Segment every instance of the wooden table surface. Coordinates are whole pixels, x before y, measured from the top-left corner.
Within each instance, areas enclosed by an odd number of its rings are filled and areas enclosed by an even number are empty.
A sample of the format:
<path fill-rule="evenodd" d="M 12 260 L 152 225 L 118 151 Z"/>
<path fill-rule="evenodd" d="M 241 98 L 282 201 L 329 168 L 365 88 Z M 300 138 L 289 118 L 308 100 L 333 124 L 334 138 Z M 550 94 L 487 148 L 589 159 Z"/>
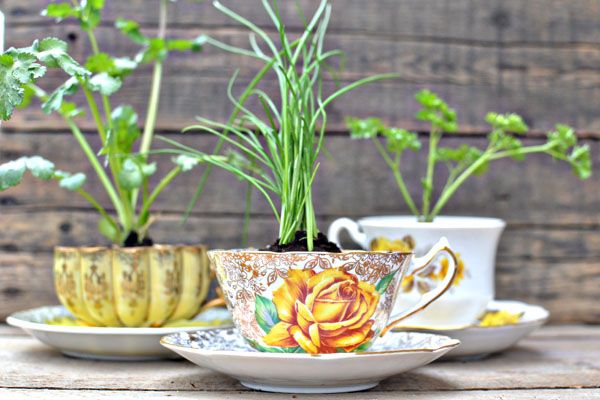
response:
<path fill-rule="evenodd" d="M 439 362 L 386 380 L 370 391 L 343 395 L 331 395 L 327 397 L 345 399 L 545 399 L 600 399 L 600 327 L 571 325 L 545 327 L 509 351 L 480 361 L 466 362 Z M 138 362 L 105 362 L 80 360 L 66 357 L 15 329 L 0 325 L 0 399 L 14 400 L 23 399 L 141 399 L 167 398 L 202 399 L 287 399 L 320 398 L 325 396 L 284 395 L 261 393 L 248 390 L 231 378 L 197 367 L 186 361 Z"/>

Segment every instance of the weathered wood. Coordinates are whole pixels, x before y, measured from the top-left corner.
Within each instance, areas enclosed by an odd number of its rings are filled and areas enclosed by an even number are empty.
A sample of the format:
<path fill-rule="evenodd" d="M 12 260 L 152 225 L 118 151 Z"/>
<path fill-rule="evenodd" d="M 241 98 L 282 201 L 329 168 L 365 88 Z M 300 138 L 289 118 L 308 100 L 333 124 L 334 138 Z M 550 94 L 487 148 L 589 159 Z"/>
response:
<path fill-rule="evenodd" d="M 114 391 L 96 390 L 92 391 L 82 390 L 20 389 L 0 389 L 0 395 L 13 400 L 28 400 L 34 397 L 38 400 L 61 398 L 65 400 L 78 399 L 108 399 L 112 400 L 129 399 L 162 399 L 167 397 L 171 399 L 204 399 L 227 400 L 236 399 L 243 395 L 245 399 L 251 400 L 266 399 L 309 399 L 318 398 L 318 396 L 273 394 L 258 392 L 192 392 L 170 391 Z M 576 398 L 581 400 L 596 399 L 600 396 L 600 389 L 540 389 L 536 390 L 505 390 L 483 391 L 453 392 L 444 391 L 432 392 L 428 391 L 420 392 L 402 392 L 402 399 L 413 400 L 493 400 L 509 398 L 514 400 L 539 399 L 563 400 Z M 398 399 L 398 393 L 382 392 L 375 389 L 368 392 L 335 395 L 335 399 L 346 400 L 354 399 L 369 400 L 387 400 Z"/>
<path fill-rule="evenodd" d="M 600 10 L 598 3 L 594 0 L 573 0 L 566 2 L 559 0 L 507 0 L 500 3 L 483 0 L 457 0 L 446 2 L 435 0 L 380 0 L 366 3 L 361 0 L 336 0 L 331 25 L 332 31 L 346 31 L 359 34 L 390 35 L 421 40 L 460 40 L 470 43 L 503 43 L 516 45 L 589 43 L 600 42 L 600 30 L 596 18 Z M 192 2 L 181 2 L 171 8 L 170 23 L 185 26 L 238 26 L 232 20 L 213 9 L 208 2 L 201 6 Z M 32 0 L 25 2 L 17 0 L 3 0 L 2 5 L 9 24 L 51 23 L 47 18 L 39 17 L 39 11 L 48 4 L 46 0 Z M 157 7 L 149 7 L 146 0 L 108 2 L 106 11 L 107 21 L 112 21 L 118 16 L 137 19 L 145 24 L 157 24 Z M 222 2 L 260 26 L 272 26 L 269 18 L 259 5 L 253 2 L 238 2 L 227 0 Z M 281 2 L 280 7 L 287 26 L 296 29 L 302 26 L 296 15 L 295 3 Z M 316 8 L 316 2 L 309 0 L 300 1 L 307 13 Z"/>
<path fill-rule="evenodd" d="M 598 388 L 600 380 L 600 341 L 597 335 L 590 336 L 578 333 L 577 328 L 569 340 L 544 337 L 541 341 L 536 334 L 522 341 L 520 345 L 502 354 L 483 360 L 466 363 L 460 362 L 439 362 L 386 380 L 372 392 L 362 393 L 360 398 L 390 394 L 414 395 L 418 392 L 443 391 L 449 393 L 465 394 L 465 391 L 512 389 L 510 393 L 519 393 L 518 389 L 540 390 L 540 399 L 557 393 L 540 389 L 585 388 Z M 164 391 L 176 391 L 200 393 L 228 393 L 233 396 L 251 393 L 231 378 L 199 368 L 185 361 L 172 361 L 137 363 L 98 362 L 66 358 L 31 338 L 19 337 L 0 337 L 0 388 L 89 390 Z M 579 398 L 578 392 L 569 394 Z"/>
<path fill-rule="evenodd" d="M 483 177 L 473 177 L 456 194 L 446 207 L 444 214 L 493 216 L 506 219 L 512 224 L 520 226 L 536 224 L 541 226 L 556 224 L 584 226 L 594 235 L 600 222 L 600 174 L 596 173 L 590 180 L 583 182 L 573 177 L 567 164 L 556 162 L 546 155 L 533 155 L 525 163 L 503 160 L 491 164 L 490 171 Z M 342 136 L 332 136 L 325 143 L 333 158 L 323 158 L 315 186 L 316 212 L 321 216 L 328 217 L 402 214 L 407 212 L 391 173 L 371 143 Z M 59 168 L 69 171 L 86 173 L 90 181 L 85 187 L 105 204 L 109 204 L 92 170 L 70 135 L 6 134 L 0 140 L 0 162 L 26 155 L 39 154 L 55 162 Z M 0 194 L 0 212 L 7 213 L 38 208 L 49 209 L 82 208 L 87 206 L 83 200 L 53 183 L 42 183 L 28 177 L 24 184 Z M 245 185 L 226 172 L 215 170 L 208 183 L 205 194 L 196 210 L 200 213 L 242 214 Z M 155 209 L 165 212 L 179 212 L 184 210 L 196 189 L 202 169 L 181 175 L 155 203 Z M 406 153 L 403 166 L 411 191 L 420 199 L 420 179 L 424 170 L 424 153 Z M 216 140 L 209 135 L 171 136 L 200 150 L 211 151 Z M 271 213 L 270 208 L 258 192 L 254 194 L 253 213 L 266 215 Z M 465 143 L 485 147 L 485 139 L 465 139 L 447 138 L 443 145 L 454 146 Z M 590 145 L 596 172 L 600 170 L 600 142 L 586 141 Z M 172 166 L 168 157 L 160 166 L 155 178 L 161 178 Z M 438 187 L 442 186 L 444 167 L 440 167 Z M 99 149 L 98 138 L 89 136 L 94 148 Z M 166 148 L 164 144 L 157 142 L 154 148 Z M 535 140 L 527 140 L 526 144 L 539 143 Z"/>
<path fill-rule="evenodd" d="M 567 7 L 550 0 L 528 2 L 510 1 L 500 7 L 486 2 L 474 5 L 464 0 L 452 3 L 404 1 L 365 6 L 353 0 L 342 2 L 336 8 L 328 46 L 348 51 L 347 71 L 341 75 L 343 81 L 379 72 L 401 72 L 401 78 L 395 81 L 372 85 L 340 100 L 331 108 L 330 129 L 343 130 L 343 116 L 350 114 L 381 116 L 390 123 L 422 129 L 413 119 L 415 106 L 412 96 L 417 89 L 428 86 L 441 93 L 460 110 L 462 130 L 466 132 L 483 132 L 486 128 L 483 118 L 487 111 L 512 111 L 522 113 L 535 130 L 546 130 L 558 121 L 572 124 L 592 135 L 600 129 L 600 123 L 595 106 L 600 100 L 600 49 L 590 44 L 600 33 L 592 18 L 598 6 L 590 1 L 577 1 Z M 246 82 L 254 64 L 246 58 L 230 56 L 210 48 L 204 54 L 172 57 L 165 81 L 159 128 L 179 130 L 199 113 L 220 120 L 226 119 L 231 106 L 225 94 L 226 81 L 235 68 L 242 67 L 240 85 Z M 247 43 L 246 34 L 215 14 L 210 7 L 200 7 L 208 13 L 189 11 L 198 7 L 181 3 L 173 14 L 185 28 L 173 29 L 172 36 L 193 37 L 201 33 L 208 33 L 240 45 Z M 32 25 L 24 22 L 19 15 L 32 15 L 34 8 L 9 2 L 6 8 L 17 14 L 7 33 L 8 45 L 25 46 L 34 38 L 51 34 L 71 41 L 76 55 L 83 56 L 87 47 L 84 35 L 76 34 L 77 25 Z M 66 126 L 57 118 L 46 118 L 39 110 L 30 109 L 18 114 L 7 127 L 14 129 L 56 129 Z M 141 111 L 147 98 L 148 68 L 144 72 L 131 78 L 116 100 L 132 102 Z M 109 50 L 119 54 L 130 54 L 135 47 L 113 30 L 103 26 L 98 32 L 99 41 Z M 153 15 L 157 12 L 152 6 L 139 13 L 131 13 L 142 2 L 134 1 L 110 6 L 109 15 Z M 243 4 L 243 11 L 259 23 L 268 23 L 265 13 L 253 4 Z M 61 81 L 55 79 L 49 81 L 49 88 L 58 85 Z M 267 91 L 275 92 L 272 82 L 267 82 Z M 513 38 L 504 44 L 504 36 Z M 85 127 L 93 126 L 88 118 Z M 556 11 L 539 13 L 540 9 Z M 294 12 L 284 6 L 286 13 Z M 483 31 L 490 28 L 493 35 Z"/>
<path fill-rule="evenodd" d="M 551 311 L 551 319 L 555 322 L 586 322 L 597 323 L 600 319 L 600 305 L 597 300 L 597 289 L 600 284 L 600 257 L 599 248 L 600 236 L 597 231 L 572 229 L 567 231 L 559 226 L 539 228 L 510 228 L 503 236 L 498 254 L 497 277 L 497 296 L 501 299 L 516 299 L 542 305 Z M 0 293 L 0 318 L 14 311 L 31 307 L 56 303 L 51 276 L 52 261 L 51 254 L 53 247 L 59 245 L 96 245 L 107 242 L 95 229 L 97 217 L 87 211 L 30 210 L 23 212 L 10 212 L 3 215 L 1 220 L 12 229 L 0 231 Z M 182 228 L 179 215 L 165 214 L 160 217 L 152 229 L 152 236 L 157 242 L 178 243 L 203 243 L 215 248 L 233 248 L 241 246 L 242 215 L 194 215 Z M 254 216 L 249 232 L 250 246 L 261 247 L 274 240 L 277 230 L 273 219 L 265 216 Z M 322 217 L 318 222 L 325 228 L 332 219 Z"/>

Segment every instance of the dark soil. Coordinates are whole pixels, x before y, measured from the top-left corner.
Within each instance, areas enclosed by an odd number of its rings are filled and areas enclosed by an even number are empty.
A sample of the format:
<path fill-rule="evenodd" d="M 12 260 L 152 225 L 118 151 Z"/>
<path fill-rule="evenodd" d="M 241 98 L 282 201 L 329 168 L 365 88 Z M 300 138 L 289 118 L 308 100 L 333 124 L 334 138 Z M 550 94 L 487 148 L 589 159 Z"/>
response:
<path fill-rule="evenodd" d="M 149 247 L 153 246 L 154 243 L 152 239 L 148 237 L 143 238 L 140 242 L 139 237 L 139 236 L 137 232 L 133 231 L 131 231 L 125 240 L 123 244 L 123 247 L 129 248 L 134 247 Z"/>
<path fill-rule="evenodd" d="M 308 251 L 306 236 L 305 230 L 296 232 L 294 240 L 290 243 L 283 245 L 280 244 L 279 239 L 274 243 L 261 250 L 282 253 L 289 252 Z M 341 253 L 341 249 L 334 243 L 329 241 L 326 235 L 319 232 L 316 239 L 313 243 L 313 252 L 322 252 Z"/>

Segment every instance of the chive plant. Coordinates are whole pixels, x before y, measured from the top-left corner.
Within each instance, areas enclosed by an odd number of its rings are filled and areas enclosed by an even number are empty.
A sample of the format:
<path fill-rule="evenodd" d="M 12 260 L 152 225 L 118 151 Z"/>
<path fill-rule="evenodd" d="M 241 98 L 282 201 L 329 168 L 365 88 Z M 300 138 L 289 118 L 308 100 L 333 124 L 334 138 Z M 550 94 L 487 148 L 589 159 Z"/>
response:
<path fill-rule="evenodd" d="M 176 146 L 178 154 L 188 157 L 196 157 L 225 170 L 245 181 L 265 196 L 279 224 L 279 245 L 286 245 L 293 241 L 297 232 L 306 232 L 307 249 L 312 252 L 315 238 L 319 232 L 314 209 L 312 186 L 319 167 L 319 155 L 322 151 L 327 122 L 327 107 L 337 98 L 365 84 L 390 77 L 386 75 L 368 77 L 339 88 L 329 95 L 325 94 L 323 76 L 332 58 L 340 56 L 341 52 L 337 50 L 325 50 L 324 42 L 331 15 L 331 6 L 327 0 L 320 1 L 317 10 L 310 20 L 305 21 L 305 30 L 294 40 L 286 33 L 277 0 L 261 0 L 264 8 L 274 25 L 278 37 L 274 40 L 262 29 L 217 1 L 213 4 L 219 11 L 250 30 L 249 42 L 251 50 L 235 47 L 208 37 L 207 42 L 226 51 L 256 59 L 264 63 L 265 68 L 276 77 L 279 89 L 275 96 L 258 89 L 251 89 L 251 94 L 259 100 L 261 111 L 256 113 L 242 106 L 231 92 L 238 73 L 231 78 L 228 93 L 234 105 L 242 110 L 240 116 L 231 124 L 220 124 L 204 118 L 198 118 L 199 124 L 187 128 L 186 131 L 200 130 L 212 133 L 231 147 L 228 155 L 207 158 L 203 153 L 168 139 L 163 139 Z"/>
<path fill-rule="evenodd" d="M 428 90 L 422 90 L 414 96 L 421 106 L 416 115 L 416 119 L 430 123 L 426 171 L 422 181 L 422 193 L 421 208 L 418 207 L 406 185 L 406 181 L 401 169 L 402 157 L 406 150 L 419 151 L 422 146 L 417 133 L 404 129 L 387 127 L 377 118 L 360 119 L 356 118 L 347 118 L 347 123 L 352 137 L 358 139 L 371 139 L 377 150 L 393 174 L 400 193 L 411 212 L 423 222 L 432 222 L 460 187 L 472 176 L 484 174 L 492 161 L 508 158 L 520 161 L 525 159 L 526 155 L 537 153 L 548 154 L 556 160 L 567 162 L 571 167 L 574 174 L 582 180 L 591 177 L 591 161 L 588 145 L 578 145 L 576 133 L 571 127 L 559 124 L 547 134 L 547 140 L 545 144 L 524 146 L 517 136 L 527 134 L 529 128 L 518 114 L 508 114 L 488 113 L 485 120 L 490 126 L 487 145 L 484 149 L 464 144 L 454 148 L 440 146 L 443 135 L 455 133 L 458 129 L 456 112 L 436 94 Z M 434 173 L 438 163 L 444 163 L 448 169 L 448 177 L 437 200 L 433 203 Z M 382 136 L 385 141 L 385 145 L 379 140 Z"/>

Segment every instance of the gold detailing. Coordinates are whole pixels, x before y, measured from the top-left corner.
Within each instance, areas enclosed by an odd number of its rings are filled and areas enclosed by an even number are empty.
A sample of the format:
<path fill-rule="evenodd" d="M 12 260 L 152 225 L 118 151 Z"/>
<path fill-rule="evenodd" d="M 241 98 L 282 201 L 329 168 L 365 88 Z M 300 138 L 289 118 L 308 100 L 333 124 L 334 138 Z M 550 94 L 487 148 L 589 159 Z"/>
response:
<path fill-rule="evenodd" d="M 152 247 L 124 248 L 116 247 L 73 248 L 56 247 L 54 259 L 54 278 L 57 296 L 61 302 L 75 317 L 92 326 L 126 326 L 130 327 L 161 326 L 171 321 L 192 319 L 199 311 L 208 293 L 211 280 L 206 248 L 202 246 L 154 246 Z"/>

